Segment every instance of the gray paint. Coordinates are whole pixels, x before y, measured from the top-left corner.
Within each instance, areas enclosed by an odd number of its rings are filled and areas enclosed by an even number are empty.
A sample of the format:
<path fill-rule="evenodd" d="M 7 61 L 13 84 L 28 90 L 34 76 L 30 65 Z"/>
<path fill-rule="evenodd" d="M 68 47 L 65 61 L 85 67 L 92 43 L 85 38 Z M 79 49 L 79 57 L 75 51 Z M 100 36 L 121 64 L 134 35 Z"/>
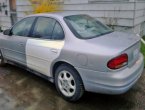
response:
<path fill-rule="evenodd" d="M 88 40 L 83 40 L 76 38 L 73 34 L 67 33 L 69 34 L 66 39 L 64 47 L 61 52 L 59 59 L 67 62 L 71 64 L 75 67 L 93 70 L 96 71 L 100 71 L 104 72 L 111 71 L 107 66 L 108 61 L 117 56 L 123 53 L 127 53 L 129 58 L 129 63 L 130 65 L 134 63 L 138 57 L 138 56 L 134 59 L 133 55 L 133 51 L 140 48 L 140 41 L 139 43 L 140 38 L 134 35 L 120 32 L 115 32 L 102 36 Z M 79 57 L 82 56 L 81 58 Z"/>
<path fill-rule="evenodd" d="M 122 93 L 126 91 L 131 87 L 133 86 L 140 76 L 143 70 L 143 57 L 139 51 L 140 47 L 140 41 L 139 43 L 140 38 L 138 36 L 131 34 L 127 34 L 119 32 L 115 32 L 102 36 L 88 40 L 82 40 L 75 37 L 66 24 L 63 19 L 63 16 L 67 15 L 65 14 L 67 13 L 58 13 L 60 14 L 54 13 L 56 14 L 45 14 L 31 15 L 34 16 L 43 16 L 56 18 L 61 24 L 63 28 L 65 33 L 65 37 L 64 41 L 65 41 L 64 47 L 60 50 L 60 54 L 57 58 L 52 61 L 51 60 L 51 65 L 52 66 L 48 67 L 52 69 L 54 64 L 59 61 L 63 61 L 68 63 L 75 67 L 80 75 L 83 81 L 85 88 L 87 91 L 96 92 L 106 93 L 110 94 L 110 92 L 114 94 Z M 0 46 L 7 48 L 4 50 L 13 50 L 3 54 L 11 57 L 16 58 L 16 56 L 18 56 L 16 60 L 16 61 L 20 61 L 25 63 L 26 59 L 25 54 L 25 50 L 27 39 L 28 38 L 22 37 L 22 40 L 21 37 L 17 38 L 17 36 L 13 36 L 17 39 L 12 39 L 14 37 L 7 36 L 2 36 L 0 42 Z M 107 62 L 113 58 L 123 53 L 127 54 L 129 59 L 128 64 L 128 65 L 120 69 L 116 70 L 110 70 L 107 66 Z M 24 44 L 21 48 L 19 44 L 22 42 Z M 135 51 L 138 50 L 137 52 Z M 51 75 L 53 74 L 52 72 Z"/>
<path fill-rule="evenodd" d="M 52 63 L 53 65 L 57 62 L 59 61 L 63 61 L 68 63 L 74 66 L 78 72 L 82 79 L 84 84 L 85 90 L 88 91 L 101 93 L 112 94 L 120 94 L 125 92 L 131 88 L 134 85 L 141 75 L 143 70 L 143 57 L 140 53 L 139 51 L 140 47 L 140 37 L 133 34 L 129 34 L 120 32 L 115 32 L 96 38 L 88 40 L 82 40 L 75 37 L 64 22 L 65 21 L 61 21 L 63 25 L 64 30 L 66 30 L 65 33 L 65 44 L 61 52 L 59 57 Z M 122 68 L 117 70 L 110 70 L 107 66 L 107 62 L 113 58 L 123 53 L 127 53 L 128 55 L 129 60 L 128 62 L 128 66 Z M 135 56 L 134 54 L 134 50 L 138 50 L 138 51 Z"/>
<path fill-rule="evenodd" d="M 80 68 L 76 68 L 80 74 L 81 78 L 82 77 L 86 92 L 87 91 L 100 93 L 111 94 L 121 94 L 129 90 L 137 81 L 140 77 L 143 71 L 144 67 L 144 63 L 142 54 L 141 53 L 137 63 L 135 63 L 132 67 L 124 69 L 121 71 L 107 72 L 103 72 L 88 70 Z"/>
<path fill-rule="evenodd" d="M 28 37 L 16 36 L 9 36 L 3 35 L 2 39 L 0 41 L 0 47 L 3 49 L 1 49 L 5 58 L 19 63 L 26 66 L 27 65 L 26 62 L 26 44 Z"/>

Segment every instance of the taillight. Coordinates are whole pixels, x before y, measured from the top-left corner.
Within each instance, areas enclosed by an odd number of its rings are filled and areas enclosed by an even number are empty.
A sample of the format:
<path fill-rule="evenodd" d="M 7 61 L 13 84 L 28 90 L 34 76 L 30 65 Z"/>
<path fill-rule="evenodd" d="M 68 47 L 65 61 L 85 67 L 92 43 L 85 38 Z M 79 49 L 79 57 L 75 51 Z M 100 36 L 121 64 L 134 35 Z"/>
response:
<path fill-rule="evenodd" d="M 114 69 L 118 69 L 128 64 L 128 55 L 127 54 L 123 54 L 109 61 L 107 65 L 109 67 L 107 68 Z"/>

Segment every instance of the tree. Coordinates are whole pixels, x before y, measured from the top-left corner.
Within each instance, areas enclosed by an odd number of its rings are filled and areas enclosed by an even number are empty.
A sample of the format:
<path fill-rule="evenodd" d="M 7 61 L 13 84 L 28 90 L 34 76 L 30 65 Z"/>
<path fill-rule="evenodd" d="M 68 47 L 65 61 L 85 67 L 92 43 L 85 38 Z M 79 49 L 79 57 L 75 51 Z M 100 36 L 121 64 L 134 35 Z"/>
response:
<path fill-rule="evenodd" d="M 61 3 L 60 5 L 60 0 L 40 0 L 42 1 L 38 0 L 30 0 L 30 1 L 32 4 L 34 11 L 34 13 L 38 13 L 49 12 L 57 12 L 62 10 Z"/>

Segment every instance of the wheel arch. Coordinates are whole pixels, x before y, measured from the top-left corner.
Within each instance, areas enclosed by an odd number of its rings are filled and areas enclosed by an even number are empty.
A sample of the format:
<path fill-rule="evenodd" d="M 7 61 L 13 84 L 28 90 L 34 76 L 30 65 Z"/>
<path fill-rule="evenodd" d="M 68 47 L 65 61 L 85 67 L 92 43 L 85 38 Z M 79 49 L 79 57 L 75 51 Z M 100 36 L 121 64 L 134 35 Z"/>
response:
<path fill-rule="evenodd" d="M 67 65 L 72 67 L 77 71 L 73 65 L 72 64 L 65 61 L 58 61 L 54 63 L 51 70 L 51 75 L 54 79 L 55 72 L 58 67 L 63 64 Z"/>
<path fill-rule="evenodd" d="M 63 64 L 70 66 L 76 70 L 82 81 L 83 82 L 82 78 L 78 71 L 75 67 L 76 66 L 74 66 L 70 63 L 66 61 L 58 61 L 54 63 L 51 70 L 51 77 L 54 78 L 55 72 L 58 67 Z"/>

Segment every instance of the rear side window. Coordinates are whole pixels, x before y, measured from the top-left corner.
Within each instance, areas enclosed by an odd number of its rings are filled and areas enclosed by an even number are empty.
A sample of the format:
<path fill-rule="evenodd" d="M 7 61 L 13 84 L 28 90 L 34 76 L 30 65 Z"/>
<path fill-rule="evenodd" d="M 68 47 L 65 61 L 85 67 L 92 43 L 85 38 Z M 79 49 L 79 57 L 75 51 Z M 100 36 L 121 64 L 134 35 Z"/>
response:
<path fill-rule="evenodd" d="M 52 19 L 53 18 L 40 17 L 38 18 L 33 31 L 32 34 L 33 37 L 38 38 L 51 39 L 51 38 L 53 31 L 54 25 L 55 27 L 56 20 Z"/>
<path fill-rule="evenodd" d="M 56 23 L 53 31 L 52 38 L 52 39 L 57 40 L 63 40 L 64 38 L 64 32 L 61 26 L 57 21 Z"/>
<path fill-rule="evenodd" d="M 26 18 L 19 22 L 13 27 L 11 33 L 12 31 L 12 35 L 23 36 L 28 36 L 32 26 L 35 19 L 35 17 L 28 17 L 30 18 Z"/>

